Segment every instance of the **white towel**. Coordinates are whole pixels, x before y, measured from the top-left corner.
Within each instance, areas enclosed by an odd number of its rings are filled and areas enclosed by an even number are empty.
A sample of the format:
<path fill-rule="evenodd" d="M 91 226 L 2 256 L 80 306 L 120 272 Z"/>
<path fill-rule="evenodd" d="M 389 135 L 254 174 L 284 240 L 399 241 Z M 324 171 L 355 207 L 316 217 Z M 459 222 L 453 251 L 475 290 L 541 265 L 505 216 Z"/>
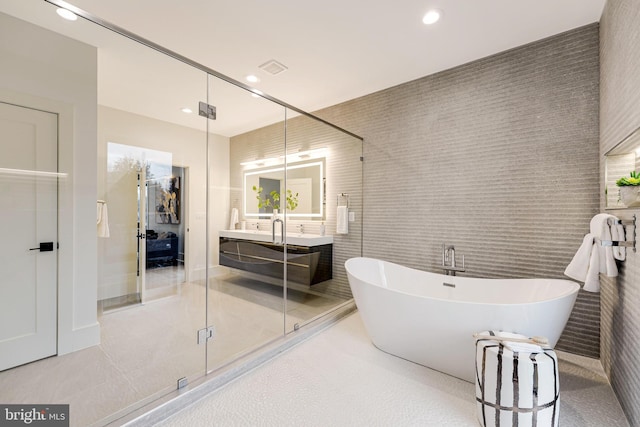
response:
<path fill-rule="evenodd" d="M 337 217 L 336 234 L 348 234 L 348 206 L 337 206 Z"/>
<path fill-rule="evenodd" d="M 230 221 L 229 228 L 230 230 L 234 230 L 235 229 L 235 225 L 239 222 L 239 218 L 238 209 L 236 208 L 232 208 L 230 216 Z"/>
<path fill-rule="evenodd" d="M 564 274 L 573 279 L 581 282 L 585 282 L 591 261 L 590 261 L 592 252 L 594 245 L 594 237 L 591 233 L 584 235 L 583 242 L 574 256 L 572 260 L 566 268 Z M 594 269 L 599 273 L 599 263 L 597 269 Z"/>
<path fill-rule="evenodd" d="M 584 283 L 584 290 L 592 292 L 599 292 L 600 287 L 599 278 L 599 272 L 611 277 L 616 277 L 618 274 L 617 266 L 614 259 L 612 247 L 602 247 L 596 239 L 605 240 L 612 240 L 612 233 L 608 223 L 610 219 L 618 220 L 611 215 L 605 214 L 598 214 L 590 221 L 590 233 L 584 236 L 583 242 L 570 263 L 566 268 L 564 274 L 571 278 Z"/>
<path fill-rule="evenodd" d="M 589 267 L 584 281 L 584 285 L 583 290 L 590 292 L 599 292 L 600 290 L 599 272 L 600 258 L 599 256 L 598 243 L 593 243 L 592 248 L 589 259 Z"/>
<path fill-rule="evenodd" d="M 97 236 L 100 237 L 106 238 L 110 237 L 109 227 L 108 220 L 108 211 L 106 202 L 102 201 L 97 201 Z"/>
<path fill-rule="evenodd" d="M 601 240 L 606 241 L 612 241 L 612 235 L 609 223 L 609 219 L 617 220 L 617 218 L 608 214 L 598 214 L 593 217 L 590 223 L 590 233 Z M 613 254 L 613 246 L 603 246 L 598 243 L 599 255 L 599 271 L 609 277 L 615 277 L 618 275 L 618 271 Z"/>

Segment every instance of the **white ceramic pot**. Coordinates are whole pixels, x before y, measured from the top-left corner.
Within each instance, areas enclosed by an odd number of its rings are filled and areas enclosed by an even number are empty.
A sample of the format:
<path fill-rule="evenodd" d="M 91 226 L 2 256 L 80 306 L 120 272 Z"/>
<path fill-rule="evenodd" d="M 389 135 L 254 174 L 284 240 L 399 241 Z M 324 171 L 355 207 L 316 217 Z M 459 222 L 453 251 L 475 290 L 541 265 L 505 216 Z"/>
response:
<path fill-rule="evenodd" d="M 623 186 L 619 188 L 620 199 L 625 206 L 630 207 L 640 207 L 640 186 Z"/>

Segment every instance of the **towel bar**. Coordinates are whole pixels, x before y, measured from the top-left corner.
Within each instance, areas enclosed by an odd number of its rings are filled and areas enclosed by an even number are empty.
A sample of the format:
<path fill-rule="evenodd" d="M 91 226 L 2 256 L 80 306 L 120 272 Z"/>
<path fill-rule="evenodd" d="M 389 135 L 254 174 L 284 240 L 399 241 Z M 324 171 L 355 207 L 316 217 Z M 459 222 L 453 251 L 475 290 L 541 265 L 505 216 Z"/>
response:
<path fill-rule="evenodd" d="M 633 248 L 633 252 L 636 252 L 636 222 L 637 218 L 635 213 L 632 220 L 622 220 L 618 219 L 616 223 L 625 226 L 633 226 L 633 240 L 620 241 L 602 240 L 596 238 L 595 240 L 600 243 L 601 246 L 609 246 L 628 247 Z M 625 235 L 629 236 L 629 231 L 625 229 Z"/>

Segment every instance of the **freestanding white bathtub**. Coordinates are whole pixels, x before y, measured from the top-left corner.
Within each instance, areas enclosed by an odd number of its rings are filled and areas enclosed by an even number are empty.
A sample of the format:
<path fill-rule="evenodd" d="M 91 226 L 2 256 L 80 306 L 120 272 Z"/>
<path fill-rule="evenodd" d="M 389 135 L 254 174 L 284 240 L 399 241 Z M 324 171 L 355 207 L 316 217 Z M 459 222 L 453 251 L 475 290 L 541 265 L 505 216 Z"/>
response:
<path fill-rule="evenodd" d="M 551 347 L 555 346 L 568 320 L 580 286 L 573 281 L 556 279 L 481 279 L 430 273 L 371 258 L 351 258 L 345 264 L 353 295 L 367 331 L 374 345 L 382 351 L 474 383 L 475 371 L 475 343 L 472 334 L 488 330 L 513 332 L 529 336 L 543 336 L 548 339 Z"/>

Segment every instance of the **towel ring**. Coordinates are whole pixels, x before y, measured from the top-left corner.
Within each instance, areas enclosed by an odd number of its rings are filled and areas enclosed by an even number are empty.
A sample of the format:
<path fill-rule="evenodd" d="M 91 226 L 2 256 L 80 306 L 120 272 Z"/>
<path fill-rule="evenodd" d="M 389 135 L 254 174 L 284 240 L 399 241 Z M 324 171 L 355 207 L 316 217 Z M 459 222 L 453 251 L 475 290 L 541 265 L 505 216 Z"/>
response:
<path fill-rule="evenodd" d="M 347 193 L 341 193 L 337 195 L 337 206 L 345 206 L 348 208 L 350 207 L 350 203 L 349 194 Z M 340 203 L 342 202 L 343 204 Z"/>

